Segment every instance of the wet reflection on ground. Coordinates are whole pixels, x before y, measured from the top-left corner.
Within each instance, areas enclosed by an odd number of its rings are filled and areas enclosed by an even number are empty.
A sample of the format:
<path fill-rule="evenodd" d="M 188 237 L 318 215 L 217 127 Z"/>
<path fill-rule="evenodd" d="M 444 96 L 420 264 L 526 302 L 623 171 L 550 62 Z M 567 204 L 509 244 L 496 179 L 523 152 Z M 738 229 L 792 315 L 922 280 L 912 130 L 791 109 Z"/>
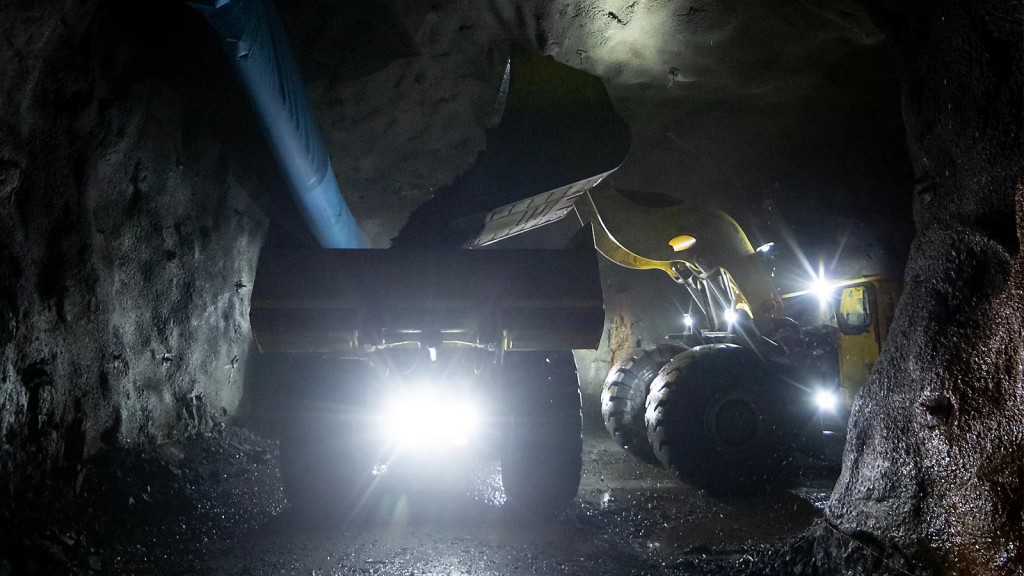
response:
<path fill-rule="evenodd" d="M 832 480 L 826 476 L 805 478 L 792 490 L 776 490 L 759 497 L 715 498 L 677 481 L 670 473 L 627 456 L 608 437 L 589 431 L 585 440 L 584 477 L 576 504 L 563 518 L 533 523 L 514 516 L 505 508 L 498 464 L 470 465 L 443 473 L 408 470 L 384 473 L 358 511 L 329 523 L 312 526 L 287 509 L 248 529 L 239 530 L 206 550 L 200 572 L 214 574 L 533 574 L 631 574 L 740 573 L 748 569 L 754 553 L 767 547 L 779 546 L 808 527 L 820 514 Z"/>

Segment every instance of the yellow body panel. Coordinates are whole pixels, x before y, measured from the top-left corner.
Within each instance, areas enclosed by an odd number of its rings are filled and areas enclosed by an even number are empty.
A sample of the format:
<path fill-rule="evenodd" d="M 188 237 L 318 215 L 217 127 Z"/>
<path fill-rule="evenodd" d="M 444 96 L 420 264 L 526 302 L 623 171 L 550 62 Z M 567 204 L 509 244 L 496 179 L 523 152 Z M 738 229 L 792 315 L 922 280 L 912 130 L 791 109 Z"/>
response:
<path fill-rule="evenodd" d="M 854 397 L 867 381 L 873 367 L 877 361 L 895 312 L 895 306 L 899 296 L 899 284 L 896 280 L 885 277 L 871 277 L 842 288 L 836 311 L 836 318 L 839 330 L 838 347 L 839 382 L 845 404 L 850 408 Z"/>
<path fill-rule="evenodd" d="M 877 323 L 872 312 L 876 307 L 872 305 L 874 290 L 870 284 L 861 284 L 843 288 L 838 307 L 837 318 L 840 328 L 838 342 L 839 379 L 844 398 L 844 402 L 849 408 L 857 391 L 866 383 L 871 371 L 879 356 L 881 345 Z"/>
<path fill-rule="evenodd" d="M 612 192 L 602 193 L 602 209 L 595 202 L 594 195 L 596 191 L 588 191 L 576 200 L 575 207 L 581 221 L 592 225 L 595 248 L 612 262 L 627 268 L 661 270 L 678 283 L 685 283 L 693 275 L 706 278 L 720 270 L 729 307 L 742 311 L 757 322 L 766 322 L 764 301 L 776 303 L 770 310 L 781 312 L 781 302 L 769 276 L 762 267 L 744 232 L 732 218 L 722 212 L 672 207 L 651 211 L 632 205 Z M 636 229 L 663 229 L 687 232 L 653 246 L 638 242 L 656 255 L 667 259 L 649 258 L 625 247 L 618 237 L 611 232 L 602 213 L 633 214 L 637 219 L 632 226 L 622 226 L 626 234 L 635 233 Z M 685 260 L 672 258 L 677 252 L 692 252 L 692 257 Z"/>

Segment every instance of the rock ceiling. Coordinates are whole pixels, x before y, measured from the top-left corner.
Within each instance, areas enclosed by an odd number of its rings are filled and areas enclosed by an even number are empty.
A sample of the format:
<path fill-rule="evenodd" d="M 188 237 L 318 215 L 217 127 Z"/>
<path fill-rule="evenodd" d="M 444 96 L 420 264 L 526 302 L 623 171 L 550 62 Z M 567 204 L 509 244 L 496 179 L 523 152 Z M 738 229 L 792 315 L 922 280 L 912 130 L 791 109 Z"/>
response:
<path fill-rule="evenodd" d="M 689 204 L 721 208 L 735 215 L 757 241 L 788 235 L 822 257 L 831 257 L 841 247 L 857 272 L 900 265 L 909 240 L 911 175 L 899 106 L 899 88 L 882 35 L 854 1 L 754 1 L 548 2 L 468 0 L 442 3 L 384 1 L 358 6 L 321 0 L 302 7 L 282 7 L 282 15 L 307 81 L 342 187 L 375 245 L 385 247 L 410 211 L 468 167 L 484 144 L 484 128 L 492 110 L 509 44 L 527 47 L 600 76 L 633 133 L 632 151 L 612 180 L 615 187 L 667 194 Z"/>

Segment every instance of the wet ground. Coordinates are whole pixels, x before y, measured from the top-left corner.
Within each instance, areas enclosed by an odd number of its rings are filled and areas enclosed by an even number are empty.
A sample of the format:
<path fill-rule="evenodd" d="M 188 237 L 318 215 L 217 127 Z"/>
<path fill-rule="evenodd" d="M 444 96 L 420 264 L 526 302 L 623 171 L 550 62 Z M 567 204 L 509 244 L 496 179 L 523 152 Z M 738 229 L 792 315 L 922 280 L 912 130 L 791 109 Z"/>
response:
<path fill-rule="evenodd" d="M 80 487 L 83 503 L 69 515 L 52 521 L 34 536 L 26 537 L 0 564 L 0 575 L 27 573 L 274 575 L 280 574 L 355 575 L 500 575 L 759 574 L 769 572 L 770 557 L 819 518 L 837 469 L 816 465 L 792 488 L 750 498 L 716 498 L 679 482 L 670 473 L 627 456 L 593 423 L 585 432 L 584 476 L 576 502 L 564 517 L 537 524 L 515 518 L 504 508 L 497 465 L 471 465 L 444 475 L 384 478 L 358 515 L 333 523 L 312 526 L 294 515 L 282 497 L 277 476 L 276 443 L 241 428 L 228 428 L 214 435 L 161 445 L 160 456 L 106 455 L 83 472 Z"/>

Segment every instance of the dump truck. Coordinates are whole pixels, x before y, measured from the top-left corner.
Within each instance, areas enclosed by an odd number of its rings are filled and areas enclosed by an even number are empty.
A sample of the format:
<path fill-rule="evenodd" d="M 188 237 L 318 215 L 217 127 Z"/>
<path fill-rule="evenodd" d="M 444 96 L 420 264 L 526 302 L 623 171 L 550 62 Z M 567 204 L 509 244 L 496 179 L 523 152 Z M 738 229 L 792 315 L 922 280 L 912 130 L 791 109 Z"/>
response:
<path fill-rule="evenodd" d="M 635 350 L 612 367 L 602 386 L 602 414 L 607 430 L 624 450 L 639 458 L 672 469 L 684 482 L 719 493 L 741 493 L 772 486 L 793 473 L 791 455 L 797 450 L 820 454 L 830 436 L 842 437 L 854 395 L 867 380 L 887 336 L 901 288 L 900 281 L 882 274 L 830 282 L 822 274 L 808 279 L 811 289 L 780 295 L 773 283 L 770 260 L 774 243 L 753 247 L 741 227 L 723 212 L 676 207 L 663 215 L 680 232 L 663 243 L 677 257 L 661 260 L 645 258 L 626 250 L 604 227 L 595 226 L 595 242 L 603 255 L 627 268 L 661 270 L 685 288 L 694 306 L 679 316 L 681 330 L 646 348 Z M 812 298 L 810 318 L 800 323 L 785 314 L 800 298 Z M 577 203 L 593 222 L 601 219 L 589 195 Z"/>
<path fill-rule="evenodd" d="M 263 248 L 251 292 L 249 318 L 260 361 L 246 378 L 263 380 L 279 391 L 281 480 L 290 506 L 312 517 L 335 517 L 359 511 L 381 478 L 404 468 L 448 469 L 447 463 L 483 458 L 499 460 L 506 506 L 526 514 L 557 514 L 575 498 L 582 468 L 581 397 L 572 349 L 597 347 L 605 320 L 596 252 L 590 241 L 555 250 L 468 249 L 497 222 L 506 222 L 496 212 L 544 192 L 569 199 L 598 184 L 623 161 L 630 144 L 628 126 L 615 112 L 600 79 L 549 58 L 511 49 L 496 89 L 494 124 L 486 133 L 486 146 L 472 167 L 415 212 L 390 249 L 372 249 L 340 191 L 295 62 L 276 14 L 266 0 L 222 0 L 191 3 L 212 26 L 240 77 L 291 194 L 291 202 L 315 240 L 291 250 Z"/>

